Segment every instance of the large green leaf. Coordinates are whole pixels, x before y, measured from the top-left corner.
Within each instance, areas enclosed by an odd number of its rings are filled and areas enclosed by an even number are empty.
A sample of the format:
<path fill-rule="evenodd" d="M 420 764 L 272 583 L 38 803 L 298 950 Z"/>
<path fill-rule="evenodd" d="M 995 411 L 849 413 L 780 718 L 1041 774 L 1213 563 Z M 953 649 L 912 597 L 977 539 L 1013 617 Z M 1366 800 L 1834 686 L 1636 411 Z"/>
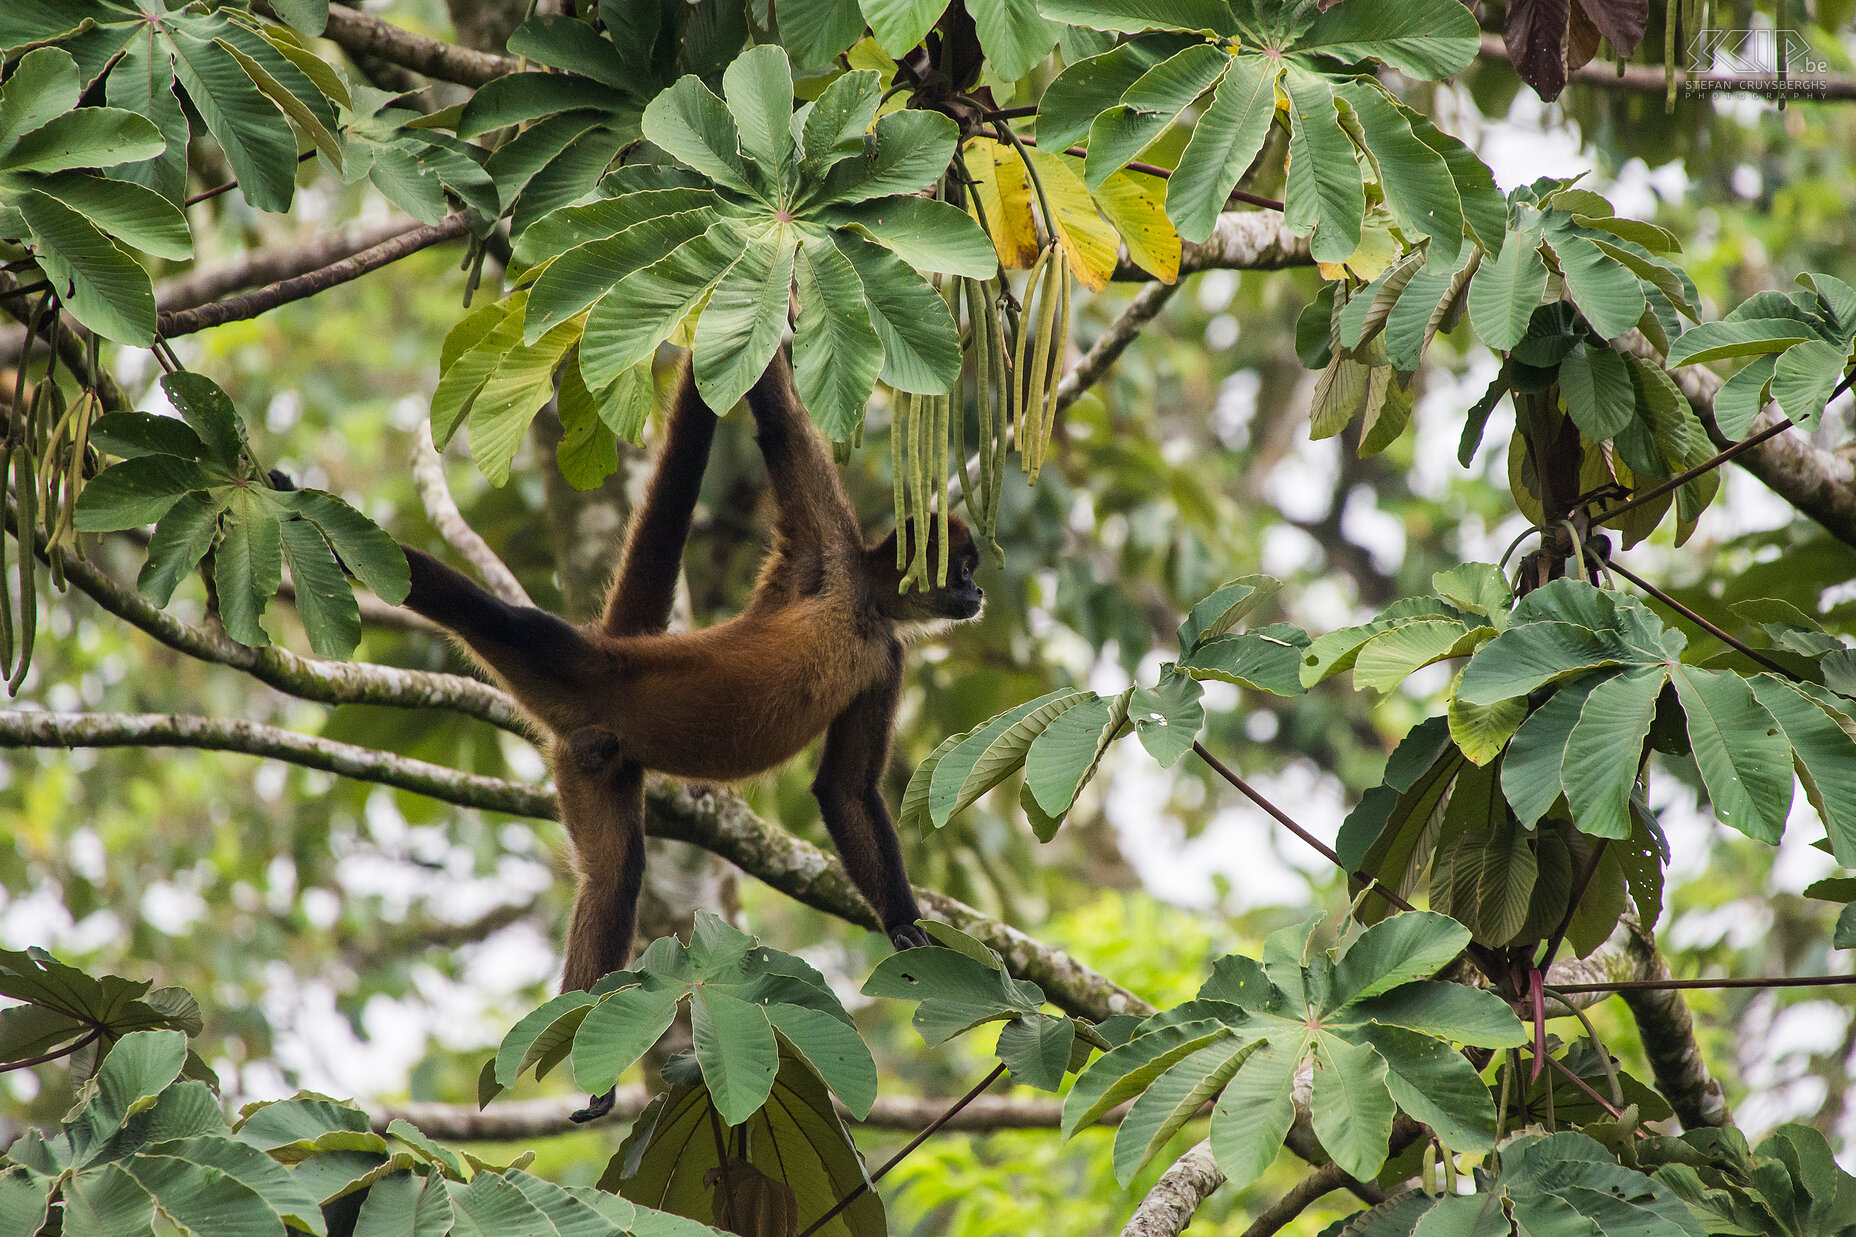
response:
<path fill-rule="evenodd" d="M 693 348 L 693 367 L 697 386 L 706 404 L 718 410 L 732 408 L 765 371 L 785 329 L 794 268 L 796 239 L 789 225 L 776 225 L 772 230 L 751 240 L 743 253 L 718 282 L 698 322 Z"/>
<path fill-rule="evenodd" d="M 729 1127 L 741 1124 L 764 1103 L 771 1092 L 778 1067 L 778 1051 L 767 1013 L 759 1006 L 723 992 L 698 987 L 691 996 L 691 1023 L 696 1055 L 717 1110 Z"/>
<path fill-rule="evenodd" d="M 685 164 L 727 187 L 743 193 L 758 194 L 743 158 L 741 140 L 735 119 L 721 100 L 694 76 L 685 76 L 653 99 L 642 115 L 641 130 L 646 138 Z"/>
<path fill-rule="evenodd" d="M 791 69 L 785 50 L 773 45 L 762 45 L 745 51 L 729 65 L 723 76 L 725 99 L 738 127 L 741 149 L 752 171 L 758 173 L 771 200 L 786 205 L 799 180 L 792 128 L 793 88 Z"/>
<path fill-rule="evenodd" d="M 154 339 L 155 305 L 152 284 L 146 271 L 81 214 L 49 195 L 30 188 L 12 203 L 35 237 L 35 256 L 75 317 L 90 329 L 120 343 L 147 347 Z"/>
<path fill-rule="evenodd" d="M 1581 341 L 1561 362 L 1559 374 L 1561 392 L 1567 411 L 1587 442 L 1597 443 L 1613 438 L 1632 422 L 1635 411 L 1635 392 L 1628 367 L 1621 355 L 1609 348 L 1591 346 Z"/>
<path fill-rule="evenodd" d="M 1283 68 L 1282 61 L 1261 55 L 1241 54 L 1233 56 L 1208 108 L 1199 119 L 1168 184 L 1166 209 L 1185 239 L 1200 243 L 1207 239 L 1233 188 L 1261 149 L 1275 111 L 1275 83 Z"/>
<path fill-rule="evenodd" d="M 1213 1110 L 1209 1133 L 1210 1146 L 1216 1163 L 1229 1181 L 1238 1188 L 1250 1184 L 1273 1162 L 1294 1121 L 1295 1111 L 1291 1096 L 1292 1086 L 1301 1055 L 1296 1044 L 1271 1041 L 1251 1053 L 1221 1094 Z"/>
<path fill-rule="evenodd" d="M 1310 1107 L 1313 1127 L 1323 1146 L 1338 1164 L 1357 1177 L 1371 1178 L 1383 1163 L 1396 1107 L 1386 1087 L 1387 1069 L 1385 1062 L 1369 1045 L 1352 1043 L 1333 1035 L 1319 1035 L 1314 1038 L 1314 1091 Z"/>
<path fill-rule="evenodd" d="M 1809 327 L 1799 320 L 1787 317 L 1746 319 L 1697 324 L 1673 342 L 1666 361 L 1670 368 L 1731 358 L 1781 352 L 1818 337 Z"/>
<path fill-rule="evenodd" d="M 827 437 L 837 441 L 849 440 L 862 422 L 864 409 L 884 364 L 884 349 L 872 324 L 864 285 L 850 261 L 828 239 L 809 237 L 802 240 L 795 268 L 798 309 L 792 352 L 796 384 L 802 403 Z"/>
<path fill-rule="evenodd" d="M 577 1085 L 597 1094 L 609 1088 L 620 1074 L 655 1044 L 672 1022 L 682 993 L 679 988 L 658 982 L 648 982 L 643 985 L 623 988 L 606 996 L 585 1017 L 575 1035 L 571 1061 Z"/>
<path fill-rule="evenodd" d="M 897 195 L 913 195 L 941 176 L 954 156 L 959 130 L 950 118 L 935 112 L 911 109 L 891 113 L 878 120 L 865 150 L 835 163 L 822 179 L 803 191 L 804 217 L 810 217 L 823 207 Z"/>
<path fill-rule="evenodd" d="M 1470 318 L 1483 342 L 1498 351 L 1506 351 L 1521 341 L 1546 289 L 1546 264 L 1540 260 L 1540 235 L 1532 230 L 1511 230 L 1496 261 L 1483 263 L 1470 287 Z"/>
<path fill-rule="evenodd" d="M 1216 1041 L 1181 1060 L 1152 1082 L 1135 1100 L 1116 1131 L 1114 1146 L 1114 1168 L 1118 1182 L 1125 1187 L 1132 1178 L 1199 1109 L 1223 1089 L 1255 1047 L 1236 1037 Z"/>
<path fill-rule="evenodd" d="M 169 40 L 177 81 L 221 148 L 238 181 L 241 193 L 259 210 L 287 211 L 294 195 L 297 147 L 295 136 L 282 110 L 255 85 L 237 59 L 220 42 L 201 39 L 186 31 L 177 29 Z"/>
<path fill-rule="evenodd" d="M 1736 674 L 1676 665 L 1670 675 L 1686 717 L 1691 749 L 1717 819 L 1762 842 L 1778 843 L 1791 805 L 1793 784 L 1791 756 L 1785 733 L 1771 714 L 1756 698 L 1747 681 Z"/>
<path fill-rule="evenodd" d="M 554 326 L 586 309 L 623 279 L 706 232 L 718 220 L 715 211 L 707 206 L 643 219 L 609 235 L 569 249 L 553 260 L 530 288 L 524 317 L 523 344 L 532 345 Z M 572 208 L 583 212 L 626 203 L 627 199 L 614 199 L 591 207 Z M 688 191 L 672 190 L 649 196 L 691 196 Z M 522 237 L 526 241 L 537 228 L 532 228 Z"/>
<path fill-rule="evenodd" d="M 1446 160 L 1416 135 L 1409 120 L 1378 85 L 1364 80 L 1341 85 L 1337 91 L 1357 115 L 1363 143 L 1375 162 L 1387 204 L 1400 228 L 1411 236 L 1430 236 L 1429 263 L 1432 270 L 1454 265 L 1461 250 L 1464 225 L 1462 210 Z"/>
<path fill-rule="evenodd" d="M 1470 64 L 1479 49 L 1479 31 L 1472 14 L 1451 0 L 1348 0 L 1321 13 L 1296 42 L 1296 50 L 1316 52 L 1345 62 L 1374 57 L 1415 79 L 1436 79 L 1452 77 Z"/>
<path fill-rule="evenodd" d="M 1833 853 L 1844 867 L 1856 867 L 1856 742 L 1845 728 L 1848 719 L 1832 702 L 1836 699 L 1821 689 L 1798 687 L 1772 674 L 1757 674 L 1747 681 L 1755 697 L 1775 718 L 1792 750 L 1793 762 L 1806 794 L 1824 824 Z"/>
<path fill-rule="evenodd" d="M 1131 1039 L 1095 1060 L 1078 1078 L 1063 1103 L 1062 1131 L 1066 1139 L 1127 1099 L 1138 1094 L 1175 1065 L 1212 1044 L 1231 1039 L 1231 1028 L 1215 1018 L 1165 1024 Z"/>
<path fill-rule="evenodd" d="M 1211 44 L 1195 43 L 1149 69 L 1127 87 L 1117 106 L 1103 111 L 1095 117 L 1089 130 L 1084 173 L 1085 182 L 1091 189 L 1098 188 L 1112 173 L 1124 166 L 1176 121 L 1183 111 L 1220 80 L 1230 60 L 1227 53 Z"/>
<path fill-rule="evenodd" d="M 1564 791 L 1563 770 L 1566 747 L 1588 695 L 1601 680 L 1599 675 L 1562 685 L 1541 707 L 1535 710 L 1517 730 L 1502 763 L 1501 782 L 1503 792 L 1521 825 L 1532 828 L 1553 806 Z"/>
<path fill-rule="evenodd" d="M 1576 827 L 1590 836 L 1622 840 L 1631 835 L 1630 801 L 1661 691 L 1670 678 L 1667 666 L 1634 667 L 1604 680 L 1587 697 L 1565 743 L 1561 778 Z"/>
<path fill-rule="evenodd" d="M 957 327 L 943 300 L 921 276 L 891 251 L 850 232 L 833 231 L 831 239 L 855 269 L 861 282 L 868 315 L 882 347 L 881 380 L 898 390 L 933 395 L 946 393 L 960 375 L 961 349 Z"/>
<path fill-rule="evenodd" d="M 1236 33 L 1236 23 L 1230 6 L 1223 0 L 1042 0 L 1039 7 L 1047 18 L 1095 29 L 1124 33 L 1137 33 L 1151 29 L 1202 30 L 1229 35 Z"/>
<path fill-rule="evenodd" d="M 910 265 L 921 270 L 976 279 L 988 279 L 998 272 L 998 258 L 990 240 L 970 215 L 946 203 L 913 196 L 895 196 L 824 208 L 817 216 L 831 226 L 856 229 L 887 248 Z"/>
<path fill-rule="evenodd" d="M 970 9 L 989 67 L 1000 79 L 1009 82 L 1018 80 L 1048 56 L 1057 38 L 1057 26 L 1041 17 L 1035 0 L 975 0 Z"/>
<path fill-rule="evenodd" d="M 1364 190 L 1351 141 L 1341 126 L 1329 82 L 1292 62 L 1287 65 L 1281 82 L 1293 115 L 1285 189 L 1284 223 L 1297 234 L 1312 231 L 1311 254 L 1317 262 L 1344 263 L 1359 246 L 1365 210 Z"/>
<path fill-rule="evenodd" d="M 731 222 L 723 219 L 710 227 L 703 235 L 683 244 L 658 261 L 625 277 L 591 309 L 580 341 L 581 373 L 591 391 L 605 388 L 623 371 L 651 356 L 724 275 L 746 248 L 748 238 Z"/>

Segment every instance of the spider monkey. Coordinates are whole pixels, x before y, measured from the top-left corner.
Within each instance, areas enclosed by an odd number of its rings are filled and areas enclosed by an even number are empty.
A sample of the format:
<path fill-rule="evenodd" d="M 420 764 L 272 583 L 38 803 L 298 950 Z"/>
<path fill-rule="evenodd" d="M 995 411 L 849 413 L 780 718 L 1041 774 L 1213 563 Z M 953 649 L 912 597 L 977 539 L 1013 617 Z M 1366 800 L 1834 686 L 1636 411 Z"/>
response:
<path fill-rule="evenodd" d="M 561 813 L 573 844 L 578 882 L 565 949 L 564 990 L 585 989 L 628 962 L 643 871 L 644 773 L 650 769 L 688 779 L 730 781 L 762 773 L 790 759 L 823 731 L 826 745 L 812 789 L 846 869 L 897 949 L 928 944 L 879 781 L 886 765 L 902 677 L 903 637 L 910 629 L 972 619 L 982 611 L 983 591 L 972 581 L 979 553 L 965 524 L 950 515 L 947 585 L 899 593 L 897 535 L 914 540 L 913 521 L 868 547 L 826 446 L 798 401 L 786 357 L 778 352 L 748 397 L 776 506 L 772 542 L 747 606 L 736 617 L 694 633 L 667 633 L 675 585 L 717 418 L 701 399 L 686 365 L 655 472 L 633 520 L 601 620 L 579 628 L 544 610 L 507 604 L 429 554 L 407 547 L 412 588 L 405 604 L 453 632 L 548 732 Z M 589 1120 L 610 1108 L 609 1094 L 575 1117 Z"/>

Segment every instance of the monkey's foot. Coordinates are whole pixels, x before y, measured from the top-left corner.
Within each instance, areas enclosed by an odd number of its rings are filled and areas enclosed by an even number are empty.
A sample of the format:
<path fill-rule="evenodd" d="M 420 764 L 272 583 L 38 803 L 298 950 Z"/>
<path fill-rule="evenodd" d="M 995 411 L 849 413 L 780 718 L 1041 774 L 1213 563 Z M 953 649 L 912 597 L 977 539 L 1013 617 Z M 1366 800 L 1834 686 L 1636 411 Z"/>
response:
<path fill-rule="evenodd" d="M 574 1123 L 586 1123 L 607 1115 L 615 1105 L 616 1086 L 602 1095 L 589 1097 L 589 1103 L 586 1107 L 573 1113 L 570 1118 Z"/>
<path fill-rule="evenodd" d="M 916 924 L 910 923 L 890 929 L 888 935 L 895 949 L 901 951 L 918 947 L 926 947 L 931 944 L 931 940 L 922 928 Z"/>
<path fill-rule="evenodd" d="M 587 726 L 574 730 L 567 738 L 567 757 L 579 771 L 586 774 L 596 773 L 619 754 L 620 746 L 618 737 L 611 729 L 595 726 Z"/>

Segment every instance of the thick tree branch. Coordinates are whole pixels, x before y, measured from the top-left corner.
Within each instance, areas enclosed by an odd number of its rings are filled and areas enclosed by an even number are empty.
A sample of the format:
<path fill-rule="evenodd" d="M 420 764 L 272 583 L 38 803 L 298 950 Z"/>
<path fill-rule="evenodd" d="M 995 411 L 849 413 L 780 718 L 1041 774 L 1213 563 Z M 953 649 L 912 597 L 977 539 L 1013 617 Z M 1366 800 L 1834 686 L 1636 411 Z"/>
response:
<path fill-rule="evenodd" d="M 1783 432 L 1735 458 L 1735 462 L 1843 542 L 1856 546 L 1856 464 L 1846 457 L 1817 448 L 1805 433 Z M 1696 412 L 1716 445 L 1725 448 L 1733 442 L 1721 433 L 1713 413 L 1713 400 L 1726 379 L 1701 365 L 1687 365 L 1672 371 L 1670 375 Z M 1620 345 L 1637 356 L 1661 363 L 1661 354 L 1638 332 L 1633 330 L 1620 339 Z M 1749 428 L 1748 437 L 1777 424 L 1784 416 L 1776 405 L 1767 405 Z"/>
<path fill-rule="evenodd" d="M 455 212 L 435 225 L 412 225 L 393 238 L 325 266 L 249 292 L 187 310 L 159 312 L 157 320 L 158 335 L 169 339 L 231 322 L 250 319 L 279 306 L 323 292 L 435 244 L 460 237 L 469 230 L 469 218 L 464 212 Z"/>
<path fill-rule="evenodd" d="M 172 313 L 193 309 L 238 291 L 296 277 L 343 260 L 397 238 L 418 225 L 400 217 L 382 224 L 321 234 L 299 244 L 273 246 L 254 250 L 235 261 L 206 270 L 198 270 L 161 282 L 155 289 L 160 310 Z"/>
<path fill-rule="evenodd" d="M 476 51 L 442 40 L 420 35 L 342 4 L 331 4 L 329 23 L 323 35 L 353 57 L 370 57 L 396 64 L 429 77 L 472 87 L 480 86 L 497 77 L 517 71 L 518 62 L 512 58 Z"/>
<path fill-rule="evenodd" d="M 300 733 L 280 727 L 240 720 L 169 714 L 60 713 L 29 710 L 0 712 L 0 747 L 186 747 L 271 757 L 302 766 L 413 791 L 439 800 L 526 817 L 554 818 L 555 798 L 549 790 L 464 772 L 387 752 Z"/>
<path fill-rule="evenodd" d="M 1281 215 L 1272 211 L 1228 211 L 1219 216 L 1210 235 L 1204 243 L 1183 243 L 1179 278 L 1208 269 L 1273 270 L 1312 265 L 1307 237 L 1296 237 L 1286 226 Z M 1153 276 L 1126 261 L 1117 268 L 1113 278 L 1118 281 L 1149 281 Z"/>
<path fill-rule="evenodd" d="M 1783 85 L 1772 77 L 1743 77 L 1719 74 L 1690 74 L 1678 68 L 1677 77 L 1678 90 L 1688 87 L 1714 93 L 1740 93 L 1773 94 L 1783 89 L 1788 101 L 1856 101 L 1856 77 L 1839 74 L 1791 75 Z M 1608 89 L 1652 93 L 1661 96 L 1668 90 L 1665 69 L 1660 65 L 1625 65 L 1621 74 L 1613 62 L 1594 60 L 1569 73 L 1567 80 Z M 1500 34 L 1484 33 L 1481 38 L 1481 55 L 1489 59 L 1510 61 L 1509 54 Z"/>
<path fill-rule="evenodd" d="M 1168 284 L 1154 281 L 1137 293 L 1128 306 L 1098 338 L 1076 366 L 1060 380 L 1055 404 L 1059 411 L 1065 409 L 1097 382 L 1108 369 L 1161 311 L 1179 287 L 1179 283 Z"/>
<path fill-rule="evenodd" d="M 511 604 L 530 607 L 534 604 L 514 574 L 464 518 L 449 489 L 443 461 L 434 443 L 429 420 L 421 420 L 415 431 L 411 461 L 414 483 L 428 516 L 443 538 L 475 568 L 491 593 Z"/>
<path fill-rule="evenodd" d="M 256 723 L 174 715 L 65 714 L 19 711 L 0 713 L 0 746 L 183 746 L 267 756 L 416 792 L 457 805 L 544 819 L 557 819 L 555 800 L 550 790 L 461 772 L 422 761 Z M 695 790 L 661 777 L 649 784 L 647 831 L 654 836 L 686 841 L 713 852 L 793 899 L 875 931 L 879 924 L 837 860 L 811 844 L 756 816 L 740 798 L 713 789 Z M 1052 1002 L 1067 1011 L 1099 1021 L 1115 1012 L 1152 1013 L 1152 1006 L 1064 954 L 937 891 L 917 889 L 918 898 L 930 912 L 997 949 L 1015 975 L 1038 982 Z"/>
<path fill-rule="evenodd" d="M 287 694 L 330 704 L 374 704 L 447 709 L 479 718 L 524 737 L 531 737 L 531 728 L 512 699 L 495 687 L 466 676 L 406 669 L 370 663 L 343 663 L 301 656 L 274 645 L 260 649 L 247 648 L 215 629 L 192 626 L 160 610 L 134 589 L 121 584 L 90 563 L 67 554 L 64 565 L 67 579 L 104 609 L 174 649 L 201 660 L 236 668 Z M 6 531 L 17 535 L 16 514 L 9 498 L 6 508 Z M 42 530 L 33 536 L 40 559 L 46 559 Z"/>
<path fill-rule="evenodd" d="M 1732 1124 L 1732 1115 L 1721 1084 L 1711 1074 L 1695 1036 L 1691 1013 L 1681 992 L 1674 990 L 1631 990 L 1620 994 L 1633 1015 L 1658 1090 L 1667 1098 L 1684 1128 L 1717 1127 Z M 1637 978 L 1666 980 L 1672 975 L 1652 936 L 1631 917 L 1623 925 L 1632 936 L 1634 949 L 1648 960 L 1647 973 Z"/>
<path fill-rule="evenodd" d="M 585 1106 L 585 1096 L 555 1096 L 524 1100 L 498 1101 L 481 1112 L 475 1104 L 409 1102 L 384 1107 L 371 1114 L 372 1128 L 383 1133 L 392 1120 L 405 1119 L 433 1138 L 455 1141 L 524 1141 L 562 1135 L 586 1128 L 570 1121 L 570 1113 Z M 982 1095 L 957 1113 L 944 1128 L 984 1131 L 1011 1129 L 1056 1129 L 1061 1121 L 1061 1101 L 1055 1098 Z M 862 1125 L 867 1128 L 918 1131 L 943 1113 L 952 1101 L 943 1097 L 879 1096 Z M 618 1123 L 635 1119 L 653 1096 L 640 1085 L 620 1088 L 610 1119 Z M 1104 1124 L 1117 1124 L 1127 1111 L 1123 1105 L 1103 1117 Z M 843 1120 L 854 1120 L 840 1104 L 837 1111 Z"/>
<path fill-rule="evenodd" d="M 1122 1231 L 1122 1237 L 1175 1237 L 1187 1227 L 1197 1209 L 1226 1179 L 1215 1163 L 1208 1141 L 1202 1140 L 1187 1151 L 1166 1170 L 1142 1200 Z"/>

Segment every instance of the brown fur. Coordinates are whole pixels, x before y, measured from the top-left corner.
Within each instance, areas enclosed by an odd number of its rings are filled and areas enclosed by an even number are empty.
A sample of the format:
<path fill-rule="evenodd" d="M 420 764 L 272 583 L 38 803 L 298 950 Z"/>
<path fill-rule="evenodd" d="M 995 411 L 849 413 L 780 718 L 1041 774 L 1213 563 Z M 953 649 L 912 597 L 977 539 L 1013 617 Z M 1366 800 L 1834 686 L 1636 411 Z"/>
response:
<path fill-rule="evenodd" d="M 900 595 L 894 534 L 867 548 L 826 446 L 799 405 L 784 356 L 780 355 L 748 396 L 777 507 L 771 547 L 751 598 L 740 615 L 704 630 L 673 635 L 664 630 L 715 421 L 685 373 L 656 472 L 632 526 L 602 620 L 577 628 L 547 612 L 506 604 L 428 555 L 408 548 L 413 584 L 407 605 L 450 629 L 548 731 L 563 819 L 574 844 L 579 883 L 567 941 L 563 989 L 588 988 L 629 959 L 642 866 L 643 772 L 653 770 L 697 780 L 729 781 L 762 773 L 790 759 L 823 732 L 827 739 L 813 790 L 848 871 L 898 947 L 926 942 L 881 788 L 900 687 L 903 653 L 899 628 L 976 616 L 983 596 L 970 577 L 979 556 L 965 525 L 950 519 L 949 586 Z"/>

